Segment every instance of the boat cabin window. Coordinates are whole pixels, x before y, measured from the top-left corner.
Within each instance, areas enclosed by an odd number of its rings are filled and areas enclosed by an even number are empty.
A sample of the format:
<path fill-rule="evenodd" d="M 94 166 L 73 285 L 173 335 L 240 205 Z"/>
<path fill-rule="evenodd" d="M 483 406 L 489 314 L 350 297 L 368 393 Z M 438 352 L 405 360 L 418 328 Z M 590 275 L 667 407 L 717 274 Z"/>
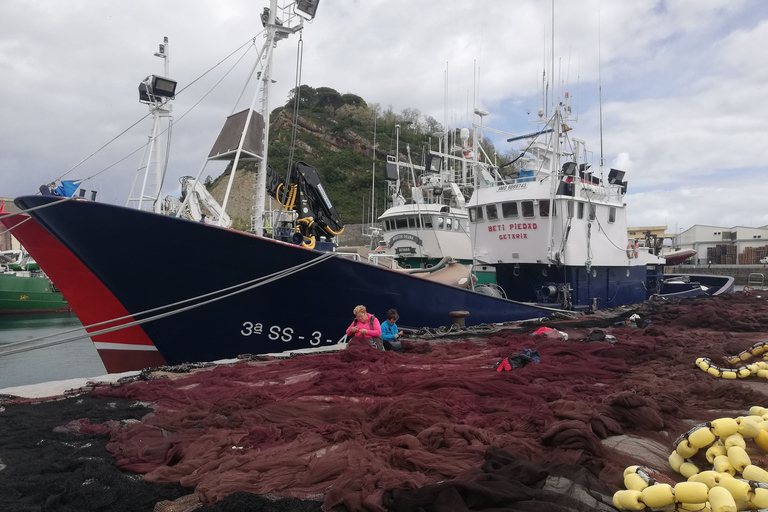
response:
<path fill-rule="evenodd" d="M 578 214 L 577 215 L 578 219 L 583 219 L 584 215 L 584 204 L 583 202 L 579 202 L 578 205 L 578 211 L 577 209 Z"/>
<path fill-rule="evenodd" d="M 408 220 L 408 227 L 410 228 L 414 228 L 416 227 L 416 223 L 414 218 L 413 217 L 409 217 Z"/>
<path fill-rule="evenodd" d="M 459 219 L 455 219 L 454 226 L 454 230 L 456 231 L 460 231 L 461 229 L 461 220 Z"/>
<path fill-rule="evenodd" d="M 469 212 L 470 222 L 479 222 L 483 220 L 483 212 L 482 207 L 472 207 L 468 210 Z"/>
<path fill-rule="evenodd" d="M 550 205 L 551 200 L 541 200 L 539 203 L 539 217 L 549 217 Z M 557 217 L 556 207 L 556 203 L 552 204 L 553 210 L 553 216 Z"/>
<path fill-rule="evenodd" d="M 432 228 L 432 220 L 431 216 L 427 215 L 426 215 L 422 217 L 422 223 L 424 228 Z"/>
<path fill-rule="evenodd" d="M 407 224 L 407 219 L 403 217 L 395 219 L 396 223 L 396 229 L 405 229 L 408 227 Z"/>
<path fill-rule="evenodd" d="M 614 223 L 616 219 L 616 208 L 614 207 L 610 207 L 608 223 Z"/>
<path fill-rule="evenodd" d="M 572 218 L 574 215 L 574 201 L 570 200 L 566 202 L 567 206 L 567 214 L 568 218 Z"/>
<path fill-rule="evenodd" d="M 451 217 L 447 217 L 446 220 L 446 222 L 445 229 L 449 231 L 452 230 L 453 223 L 453 219 Z"/>
<path fill-rule="evenodd" d="M 531 218 L 534 217 L 534 206 L 532 201 L 522 201 L 521 204 L 523 217 L 527 218 Z"/>
<path fill-rule="evenodd" d="M 595 220 L 596 216 L 596 205 L 594 204 L 590 204 L 589 207 L 589 220 Z"/>
<path fill-rule="evenodd" d="M 442 229 L 444 228 L 444 224 L 445 222 L 444 217 L 439 216 L 438 218 L 437 216 L 437 227 L 438 229 Z"/>
<path fill-rule="evenodd" d="M 504 218 L 517 218 L 519 215 L 517 202 L 507 202 L 502 204 L 502 214 Z"/>
<path fill-rule="evenodd" d="M 489 220 L 498 220 L 498 216 L 497 205 L 495 204 L 490 204 L 486 206 L 486 212 L 488 221 Z"/>

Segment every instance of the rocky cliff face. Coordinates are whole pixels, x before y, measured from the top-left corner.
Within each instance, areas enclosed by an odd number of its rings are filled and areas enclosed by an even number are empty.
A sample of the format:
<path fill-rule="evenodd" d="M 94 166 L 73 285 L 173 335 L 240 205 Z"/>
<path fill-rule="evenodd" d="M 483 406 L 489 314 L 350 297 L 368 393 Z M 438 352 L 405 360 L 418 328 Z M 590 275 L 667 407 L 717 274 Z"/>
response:
<path fill-rule="evenodd" d="M 427 146 L 432 125 L 421 125 L 389 110 L 382 112 L 378 105 L 369 107 L 361 97 L 350 94 L 342 95 L 332 89 L 301 86 L 301 105 L 294 123 L 294 108 L 291 100 L 283 107 L 274 110 L 270 117 L 269 165 L 280 174 L 286 173 L 291 159 L 291 146 L 293 141 L 293 161 L 303 161 L 316 168 L 325 190 L 346 224 L 370 223 L 370 203 L 372 182 L 375 182 L 377 203 L 376 210 L 381 213 L 386 209 L 385 200 L 387 187 L 383 177 L 383 165 L 388 154 L 395 154 L 396 132 L 401 149 L 400 159 L 406 161 L 405 149 L 408 145 L 418 161 Z M 236 172 L 227 207 L 235 229 L 250 230 L 255 182 L 255 165 L 250 163 L 243 166 Z M 229 177 L 229 168 L 220 177 L 211 177 L 210 191 L 215 198 L 222 204 Z M 394 125 L 401 124 L 409 128 L 397 132 Z M 406 109 L 411 117 L 414 111 Z M 370 175 L 373 168 L 375 179 Z"/>

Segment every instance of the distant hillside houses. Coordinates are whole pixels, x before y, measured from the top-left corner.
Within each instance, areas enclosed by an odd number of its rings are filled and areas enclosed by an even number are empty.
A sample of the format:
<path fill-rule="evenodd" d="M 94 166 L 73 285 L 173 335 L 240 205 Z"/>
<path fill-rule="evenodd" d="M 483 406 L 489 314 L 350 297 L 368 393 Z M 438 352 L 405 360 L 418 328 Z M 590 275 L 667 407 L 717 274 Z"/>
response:
<path fill-rule="evenodd" d="M 736 226 L 730 228 L 706 225 L 695 225 L 676 234 L 666 234 L 666 227 L 649 227 L 627 228 L 630 238 L 644 239 L 646 231 L 650 231 L 657 236 L 665 238 L 671 242 L 671 249 L 691 249 L 696 251 L 696 255 L 692 256 L 690 263 L 701 265 L 707 264 L 734 265 L 750 265 L 763 264 L 768 256 L 768 226 L 756 227 Z"/>

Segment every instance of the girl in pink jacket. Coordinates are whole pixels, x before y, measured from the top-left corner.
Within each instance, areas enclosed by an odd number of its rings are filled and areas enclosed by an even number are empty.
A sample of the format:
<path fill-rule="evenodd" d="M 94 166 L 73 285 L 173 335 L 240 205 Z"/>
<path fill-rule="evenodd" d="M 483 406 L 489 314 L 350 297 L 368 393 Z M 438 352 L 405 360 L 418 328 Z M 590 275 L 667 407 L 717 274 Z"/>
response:
<path fill-rule="evenodd" d="M 376 319 L 374 315 L 367 313 L 366 306 L 359 305 L 354 308 L 353 312 L 356 318 L 348 328 L 346 332 L 348 337 L 361 340 L 366 340 L 375 350 L 383 350 L 383 343 L 381 339 L 381 329 L 380 322 Z"/>

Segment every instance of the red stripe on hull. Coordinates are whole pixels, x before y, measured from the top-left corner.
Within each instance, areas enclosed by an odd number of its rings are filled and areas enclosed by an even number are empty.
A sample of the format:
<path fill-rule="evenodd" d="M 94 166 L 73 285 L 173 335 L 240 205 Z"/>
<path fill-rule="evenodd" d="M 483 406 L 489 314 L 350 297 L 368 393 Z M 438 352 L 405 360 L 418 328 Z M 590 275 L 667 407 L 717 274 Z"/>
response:
<path fill-rule="evenodd" d="M 9 217 L 0 217 L 0 222 L 8 228 L 13 228 L 13 234 L 37 262 L 64 296 L 84 326 L 130 315 L 127 310 L 89 269 L 61 243 L 34 220 L 22 222 L 30 217 L 23 215 L 16 215 Z M 98 350 L 107 371 L 113 373 L 142 369 L 148 366 L 164 365 L 166 363 L 157 351 L 140 351 L 120 350 L 110 351 Z M 138 325 L 125 329 L 92 337 L 93 343 L 105 343 L 155 346 Z M 106 325 L 86 330 L 92 332 L 110 326 Z M 132 353 L 140 353 L 141 357 L 128 357 Z M 120 323 L 130 322 L 134 320 L 130 317 Z M 117 352 L 105 357 L 103 352 Z M 143 361 L 148 358 L 152 360 L 148 365 Z"/>
<path fill-rule="evenodd" d="M 98 353 L 105 367 L 109 373 L 119 373 L 153 367 L 166 366 L 166 362 L 158 351 L 134 350 L 120 350 L 98 349 Z"/>

